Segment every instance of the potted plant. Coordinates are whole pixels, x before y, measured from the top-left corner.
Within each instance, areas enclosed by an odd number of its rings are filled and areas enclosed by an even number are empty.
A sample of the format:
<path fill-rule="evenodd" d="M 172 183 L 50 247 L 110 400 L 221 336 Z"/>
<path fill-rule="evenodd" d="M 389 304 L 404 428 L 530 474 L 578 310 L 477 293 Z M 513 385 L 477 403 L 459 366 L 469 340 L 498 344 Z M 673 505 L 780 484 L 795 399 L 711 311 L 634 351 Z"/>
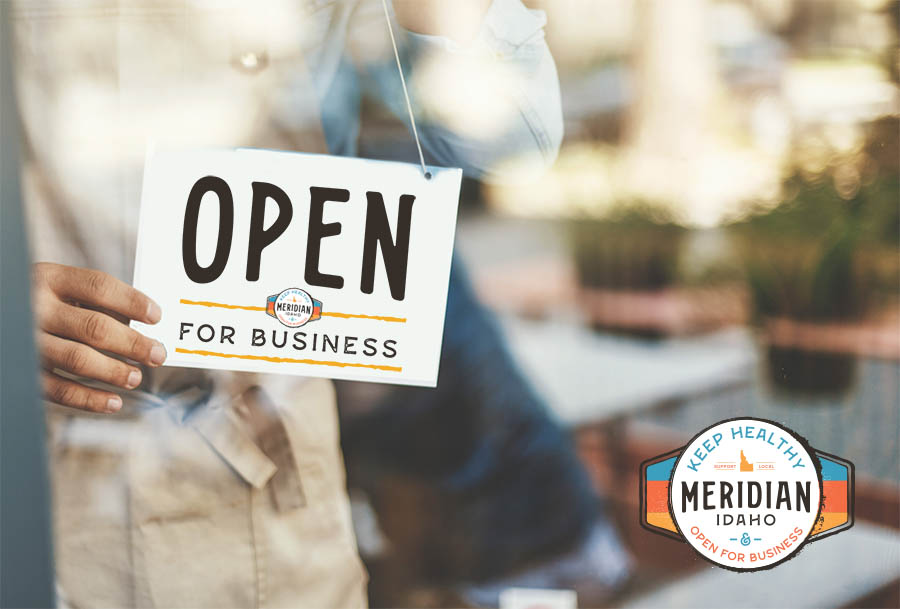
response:
<path fill-rule="evenodd" d="M 665 308 L 665 293 L 677 280 L 679 254 L 687 229 L 678 223 L 673 213 L 664 206 L 641 201 L 618 205 L 601 218 L 578 218 L 571 222 L 570 237 L 580 287 L 582 308 L 595 328 L 620 331 L 640 335 L 657 336 L 666 333 L 664 320 L 656 319 Z"/>
<path fill-rule="evenodd" d="M 796 394 L 841 394 L 853 387 L 858 355 L 852 336 L 870 313 L 897 296 L 897 259 L 900 183 L 897 172 L 896 143 L 897 122 L 889 139 L 894 140 L 893 161 L 883 158 L 885 146 L 876 144 L 890 127 L 879 122 L 871 127 L 869 143 L 850 157 L 835 157 L 834 162 L 816 176 L 799 168 L 791 172 L 784 185 L 787 199 L 773 209 L 759 209 L 728 226 L 743 264 L 757 320 L 763 330 L 769 377 L 774 388 Z"/>

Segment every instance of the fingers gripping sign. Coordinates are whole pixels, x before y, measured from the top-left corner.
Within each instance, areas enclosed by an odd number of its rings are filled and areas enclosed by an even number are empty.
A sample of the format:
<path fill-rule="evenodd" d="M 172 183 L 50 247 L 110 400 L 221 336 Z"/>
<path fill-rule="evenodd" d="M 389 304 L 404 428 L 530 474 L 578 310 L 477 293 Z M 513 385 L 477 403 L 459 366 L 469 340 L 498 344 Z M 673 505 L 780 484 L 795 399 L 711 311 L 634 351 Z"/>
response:
<path fill-rule="evenodd" d="M 154 367 L 164 364 L 167 352 L 160 342 L 145 336 L 127 325 L 132 320 L 151 325 L 160 321 L 162 314 L 160 306 L 140 291 L 103 272 L 51 263 L 36 263 L 33 268 L 34 300 L 38 333 L 37 341 L 44 370 L 42 376 L 45 395 L 48 400 L 67 406 L 97 412 L 113 412 L 121 409 L 122 399 L 115 393 L 90 387 L 67 376 L 99 381 L 127 390 L 138 386 L 143 378 L 138 363 Z"/>

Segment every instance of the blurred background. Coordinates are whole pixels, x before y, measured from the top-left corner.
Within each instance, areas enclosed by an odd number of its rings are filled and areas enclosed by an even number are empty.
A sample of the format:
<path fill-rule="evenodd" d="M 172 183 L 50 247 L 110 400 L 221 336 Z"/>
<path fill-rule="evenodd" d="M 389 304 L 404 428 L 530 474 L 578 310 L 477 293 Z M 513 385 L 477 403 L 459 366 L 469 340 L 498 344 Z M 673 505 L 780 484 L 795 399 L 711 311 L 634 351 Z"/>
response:
<path fill-rule="evenodd" d="M 342 440 L 358 548 L 370 575 L 369 600 L 372 607 L 535 607 L 509 591 L 525 587 L 571 591 L 540 602 L 544 608 L 581 607 L 899 607 L 900 603 L 900 57 L 900 0 L 525 0 L 526 6 L 546 12 L 545 34 L 559 73 L 565 136 L 556 162 L 547 170 L 532 158 L 509 158 L 488 173 L 501 181 L 464 179 L 438 389 L 338 384 Z M 682 446 L 700 429 L 737 415 L 770 419 L 794 429 L 819 450 L 851 460 L 856 466 L 855 524 L 849 531 L 824 539 L 774 570 L 741 575 L 711 566 L 684 544 L 640 528 L 638 481 L 640 462 Z M 415 104 L 457 134 L 485 142 L 507 130 L 511 103 L 441 86 L 441 82 L 515 82 L 514 70 L 461 53 L 443 63 L 418 65 L 408 84 Z M 358 156 L 418 162 L 403 112 L 364 98 Z M 74 104 L 65 121 L 98 152 L 118 152 L 92 130 L 90 103 Z M 209 114 L 210 132 L 241 133 L 256 115 Z M 376 79 L 397 79 L 392 54 Z M 336 103 L 326 108 L 340 123 L 349 110 Z M 438 76 L 454 69 L 467 78 L 447 81 Z M 163 115 L 176 106 L 152 100 Z M 144 146 L 131 161 L 140 171 Z M 298 35 L 286 22 L 279 34 Z"/>
<path fill-rule="evenodd" d="M 554 167 L 536 179 L 527 159 L 510 159 L 508 184 L 464 183 L 456 246 L 479 300 L 496 315 L 513 360 L 567 434 L 622 540 L 631 575 L 615 592 L 591 595 L 589 567 L 574 584 L 582 606 L 899 606 L 900 568 L 900 264 L 900 160 L 898 156 L 898 1 L 872 0 L 549 0 L 525 2 L 547 12 L 546 35 L 560 75 L 566 136 Z M 799 431 L 818 449 L 850 459 L 856 466 L 856 525 L 847 533 L 819 542 L 802 557 L 774 571 L 742 576 L 710 567 L 680 543 L 648 533 L 639 527 L 638 476 L 640 461 L 683 445 L 695 432 L 719 420 L 741 415 L 771 419 Z M 526 562 L 552 571 L 566 557 L 560 549 L 530 549 L 507 569 L 442 561 L 436 539 L 460 534 L 447 519 L 429 523 L 428 475 L 409 471 L 409 461 L 427 460 L 434 443 L 446 446 L 450 416 L 417 427 L 401 466 L 386 466 L 373 475 L 373 453 L 353 427 L 371 408 L 343 387 L 344 442 L 360 548 L 370 572 L 372 605 L 478 606 L 479 593 Z M 412 81 L 413 97 L 462 129 L 502 129 L 487 107 L 472 107 L 464 93 L 428 87 L 426 73 Z M 365 104 L 360 156 L 410 158 L 407 127 L 379 106 Z M 396 410 L 417 397 L 400 392 L 384 401 Z M 571 506 L 550 503 L 540 528 Z M 540 502 L 545 489 L 533 487 L 517 500 Z M 473 407 L 457 404 L 456 425 Z"/>

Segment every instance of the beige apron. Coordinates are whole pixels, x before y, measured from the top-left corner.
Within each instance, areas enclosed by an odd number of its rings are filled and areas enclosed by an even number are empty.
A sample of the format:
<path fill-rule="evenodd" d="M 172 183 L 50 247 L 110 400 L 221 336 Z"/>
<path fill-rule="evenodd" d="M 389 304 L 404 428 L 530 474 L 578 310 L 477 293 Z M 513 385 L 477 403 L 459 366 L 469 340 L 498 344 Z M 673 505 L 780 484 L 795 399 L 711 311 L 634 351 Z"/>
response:
<path fill-rule="evenodd" d="M 333 389 L 329 381 L 165 368 L 146 372 L 141 391 L 126 393 L 123 411 L 116 415 L 89 415 L 51 406 L 48 413 L 54 504 L 56 567 L 61 604 L 76 607 L 364 607 L 366 576 L 357 555 L 346 492 Z M 319 0 L 268 3 L 264 12 L 255 3 L 199 0 L 116 1 L 23 0 L 13 10 L 17 79 L 25 142 L 24 185 L 34 259 L 100 269 L 131 282 L 144 151 L 149 141 L 202 146 L 251 146 L 324 152 L 318 105 L 304 64 L 351 10 L 345 3 Z"/>

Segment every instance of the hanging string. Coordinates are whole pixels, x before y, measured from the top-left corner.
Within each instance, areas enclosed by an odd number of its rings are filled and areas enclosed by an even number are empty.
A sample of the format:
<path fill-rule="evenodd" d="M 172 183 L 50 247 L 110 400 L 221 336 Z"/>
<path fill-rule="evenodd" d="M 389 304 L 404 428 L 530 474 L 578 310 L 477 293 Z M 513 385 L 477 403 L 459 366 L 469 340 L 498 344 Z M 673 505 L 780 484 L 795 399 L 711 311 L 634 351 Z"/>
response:
<path fill-rule="evenodd" d="M 387 5 L 387 0 L 382 0 L 383 9 L 392 45 L 397 67 L 408 112 L 411 126 L 418 152 L 420 162 L 423 174 L 426 179 L 431 179 L 431 173 L 426 170 L 422 148 L 418 134 L 413 111 L 403 71 Z"/>

